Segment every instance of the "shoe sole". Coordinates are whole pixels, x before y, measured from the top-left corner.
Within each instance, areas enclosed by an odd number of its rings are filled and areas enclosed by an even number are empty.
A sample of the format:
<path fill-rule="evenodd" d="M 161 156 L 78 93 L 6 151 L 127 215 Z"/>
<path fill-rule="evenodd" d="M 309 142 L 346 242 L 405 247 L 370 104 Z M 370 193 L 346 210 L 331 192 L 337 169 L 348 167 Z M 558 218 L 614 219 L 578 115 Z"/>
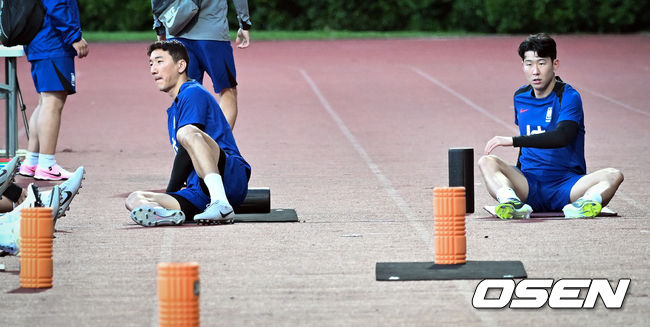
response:
<path fill-rule="evenodd" d="M 196 218 L 195 216 L 194 220 L 197 224 L 201 225 L 226 224 L 233 224 L 235 215 L 231 213 L 228 216 L 219 218 Z"/>
<path fill-rule="evenodd" d="M 515 209 L 513 205 L 505 204 L 500 204 L 495 208 L 495 212 L 498 218 L 505 220 L 510 219 L 530 219 L 530 214 L 531 216 L 532 211 L 527 210 L 519 211 Z M 524 208 L 526 207 L 521 207 Z"/>
<path fill-rule="evenodd" d="M 35 178 L 33 179 L 44 181 L 61 181 L 69 179 L 67 178 L 61 177 L 53 178 L 38 176 L 35 175 L 31 177 Z"/>
<path fill-rule="evenodd" d="M 575 213 L 576 212 L 569 212 L 568 214 L 564 211 L 565 217 L 566 218 L 594 218 L 600 213 L 602 209 L 602 205 L 596 202 L 592 203 L 586 203 L 581 207 L 579 212 Z"/>
<path fill-rule="evenodd" d="M 167 225 L 180 225 L 184 223 L 185 219 L 184 213 L 180 211 L 157 208 L 152 208 L 140 207 L 131 211 L 131 219 L 138 224 L 147 227 Z"/>

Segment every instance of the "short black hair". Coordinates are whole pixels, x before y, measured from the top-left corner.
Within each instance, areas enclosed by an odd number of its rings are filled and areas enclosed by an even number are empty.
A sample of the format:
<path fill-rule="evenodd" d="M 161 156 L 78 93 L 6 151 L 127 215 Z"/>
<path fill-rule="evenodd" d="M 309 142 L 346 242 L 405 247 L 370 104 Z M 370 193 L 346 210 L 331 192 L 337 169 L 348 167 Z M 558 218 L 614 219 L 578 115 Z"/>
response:
<path fill-rule="evenodd" d="M 519 45 L 518 53 L 523 61 L 525 57 L 525 52 L 530 51 L 536 52 L 538 57 L 550 57 L 554 61 L 557 56 L 556 44 L 555 40 L 545 33 L 541 33 L 537 34 L 531 35 Z"/>
<path fill-rule="evenodd" d="M 162 50 L 168 52 L 176 64 L 181 59 L 186 61 L 186 62 L 189 67 L 189 56 L 187 50 L 184 45 L 180 42 L 175 40 L 169 41 L 157 41 L 149 45 L 147 53 L 148 56 L 151 56 L 151 53 L 156 50 Z"/>

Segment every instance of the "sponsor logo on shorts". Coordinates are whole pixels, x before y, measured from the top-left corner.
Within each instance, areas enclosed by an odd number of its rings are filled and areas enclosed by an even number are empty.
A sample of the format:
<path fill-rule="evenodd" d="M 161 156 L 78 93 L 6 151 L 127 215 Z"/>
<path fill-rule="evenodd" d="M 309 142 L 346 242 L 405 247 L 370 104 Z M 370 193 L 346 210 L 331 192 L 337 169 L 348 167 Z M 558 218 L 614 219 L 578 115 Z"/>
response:
<path fill-rule="evenodd" d="M 478 284 L 473 295 L 472 304 L 475 309 L 499 309 L 507 307 L 512 308 L 540 308 L 546 304 L 553 309 L 594 309 L 599 296 L 603 305 L 609 309 L 621 309 L 631 282 L 629 278 L 620 279 L 614 288 L 606 278 L 598 279 L 560 279 L 555 282 L 551 279 L 524 279 L 517 283 L 512 279 L 485 279 Z"/>

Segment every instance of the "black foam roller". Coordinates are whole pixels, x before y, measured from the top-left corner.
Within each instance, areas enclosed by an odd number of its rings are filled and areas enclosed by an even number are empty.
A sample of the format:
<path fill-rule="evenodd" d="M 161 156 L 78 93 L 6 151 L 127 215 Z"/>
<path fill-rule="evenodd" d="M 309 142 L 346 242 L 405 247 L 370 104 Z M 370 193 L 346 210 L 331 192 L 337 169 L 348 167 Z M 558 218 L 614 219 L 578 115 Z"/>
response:
<path fill-rule="evenodd" d="M 242 204 L 234 208 L 235 213 L 247 214 L 245 213 L 269 213 L 271 209 L 270 198 L 270 188 L 249 188 L 247 195 L 245 199 Z"/>
<path fill-rule="evenodd" d="M 448 153 L 449 175 L 449 187 L 461 186 L 465 187 L 466 195 L 466 213 L 474 213 L 474 191 L 473 148 L 465 147 L 460 147 L 458 148 L 450 148 Z"/>

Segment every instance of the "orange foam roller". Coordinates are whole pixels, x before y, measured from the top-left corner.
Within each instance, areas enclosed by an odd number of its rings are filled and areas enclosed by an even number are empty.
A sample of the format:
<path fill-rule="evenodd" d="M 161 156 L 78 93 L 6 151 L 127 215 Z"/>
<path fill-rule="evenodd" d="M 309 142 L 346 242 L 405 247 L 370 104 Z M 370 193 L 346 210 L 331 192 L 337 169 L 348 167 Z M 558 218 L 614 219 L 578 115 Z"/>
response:
<path fill-rule="evenodd" d="M 199 295 L 199 265 L 195 262 L 189 263 L 160 263 L 157 265 L 158 275 L 157 279 L 159 310 L 159 326 L 200 326 Z"/>
<path fill-rule="evenodd" d="M 466 263 L 466 237 L 465 216 L 466 212 L 465 187 L 439 187 L 434 189 L 434 216 L 435 238 L 435 264 L 462 264 Z"/>
<path fill-rule="evenodd" d="M 26 208 L 21 210 L 20 234 L 21 236 L 20 253 L 20 286 L 24 288 L 48 288 L 52 287 L 53 275 L 53 261 L 52 257 L 53 247 L 53 229 L 52 208 L 46 207 L 40 207 L 38 208 Z"/>

